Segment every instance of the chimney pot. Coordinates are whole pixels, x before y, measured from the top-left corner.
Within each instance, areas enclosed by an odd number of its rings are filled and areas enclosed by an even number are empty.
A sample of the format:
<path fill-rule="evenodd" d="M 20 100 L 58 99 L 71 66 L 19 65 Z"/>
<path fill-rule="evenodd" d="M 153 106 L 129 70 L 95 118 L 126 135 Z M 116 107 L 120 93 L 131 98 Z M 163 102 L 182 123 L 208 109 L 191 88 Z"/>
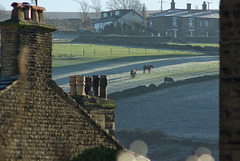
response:
<path fill-rule="evenodd" d="M 85 76 L 82 76 L 78 75 L 77 77 L 76 75 L 76 80 L 78 88 L 77 94 L 80 95 L 86 95 L 84 87 L 85 87 Z"/>
<path fill-rule="evenodd" d="M 202 10 L 206 11 L 207 9 L 207 5 L 205 1 L 204 1 L 202 5 Z"/>
<path fill-rule="evenodd" d="M 175 10 L 175 4 L 174 0 L 172 0 L 171 5 L 171 10 Z"/>
<path fill-rule="evenodd" d="M 108 81 L 107 83 L 107 78 L 104 74 L 103 76 L 100 76 L 100 97 L 103 98 L 107 99 L 107 87 Z"/>
<path fill-rule="evenodd" d="M 23 19 L 21 20 L 25 19 L 23 9 L 23 5 L 20 3 L 18 3 L 14 2 L 15 3 L 12 3 L 11 7 L 12 5 L 13 9 L 11 15 L 11 19 Z"/>
<path fill-rule="evenodd" d="M 100 78 L 98 75 L 94 75 L 93 78 L 93 91 L 95 96 L 98 96 L 99 94 Z"/>
<path fill-rule="evenodd" d="M 92 79 L 93 81 L 92 77 L 88 76 L 86 77 L 85 78 L 85 83 L 86 81 L 85 87 L 85 91 L 86 95 L 90 95 L 91 93 Z"/>
<path fill-rule="evenodd" d="M 25 19 L 27 20 L 31 19 L 31 5 L 29 3 L 25 2 L 21 4 L 25 7 L 23 9 L 24 11 Z"/>
<path fill-rule="evenodd" d="M 187 3 L 187 10 L 190 11 L 191 9 L 191 3 Z"/>
<path fill-rule="evenodd" d="M 76 93 L 76 85 L 77 87 L 76 80 L 76 76 L 72 75 L 70 77 L 70 96 L 74 96 Z"/>

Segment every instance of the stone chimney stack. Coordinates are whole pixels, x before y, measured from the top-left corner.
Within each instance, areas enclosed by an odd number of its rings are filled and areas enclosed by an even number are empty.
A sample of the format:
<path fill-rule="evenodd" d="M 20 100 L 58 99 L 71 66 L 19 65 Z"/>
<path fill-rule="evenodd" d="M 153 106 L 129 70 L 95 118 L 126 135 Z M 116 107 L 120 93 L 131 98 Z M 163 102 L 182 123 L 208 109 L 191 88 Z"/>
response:
<path fill-rule="evenodd" d="M 1 64 L 2 66 L 1 77 L 6 77 L 15 76 L 26 77 L 30 80 L 36 81 L 39 80 L 46 80 L 51 79 L 52 75 L 52 32 L 56 30 L 56 28 L 49 25 L 42 23 L 46 20 L 39 21 L 39 14 L 34 13 L 37 12 L 43 13 L 44 7 L 34 7 L 27 3 L 12 3 L 13 10 L 12 11 L 11 19 L 4 22 L 0 22 L 1 34 L 2 38 L 1 57 Z"/>
<path fill-rule="evenodd" d="M 175 4 L 174 0 L 172 0 L 171 5 L 171 10 L 175 10 Z"/>
<path fill-rule="evenodd" d="M 187 10 L 190 11 L 191 9 L 191 3 L 187 3 Z"/>
<path fill-rule="evenodd" d="M 204 1 L 202 5 L 202 10 L 205 11 L 207 10 L 207 5 L 205 1 Z"/>

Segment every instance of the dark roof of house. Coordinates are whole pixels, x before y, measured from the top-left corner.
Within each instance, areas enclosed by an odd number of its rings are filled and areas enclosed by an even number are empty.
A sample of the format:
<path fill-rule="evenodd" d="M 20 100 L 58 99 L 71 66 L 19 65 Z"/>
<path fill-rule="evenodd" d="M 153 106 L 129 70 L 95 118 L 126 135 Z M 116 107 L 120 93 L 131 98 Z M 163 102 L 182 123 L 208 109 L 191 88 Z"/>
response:
<path fill-rule="evenodd" d="M 160 13 L 154 15 L 148 18 L 168 17 L 176 17 L 193 18 L 208 18 L 219 19 L 220 15 L 219 17 L 219 10 L 189 10 L 191 11 L 184 9 L 177 9 L 173 10 L 167 10 Z"/>
<path fill-rule="evenodd" d="M 120 10 L 115 10 L 100 12 L 103 13 L 108 13 L 118 11 L 120 11 L 120 14 L 118 15 L 109 16 L 105 17 L 101 17 L 101 18 L 95 21 L 94 22 L 94 23 L 105 22 L 110 21 L 114 21 L 120 18 L 128 13 L 132 11 L 139 15 L 140 17 L 144 17 L 137 12 L 131 9 L 118 9 Z"/>
<path fill-rule="evenodd" d="M 96 23 L 103 22 L 114 21 L 120 18 L 120 16 L 115 16 L 115 17 L 101 18 L 93 22 Z"/>

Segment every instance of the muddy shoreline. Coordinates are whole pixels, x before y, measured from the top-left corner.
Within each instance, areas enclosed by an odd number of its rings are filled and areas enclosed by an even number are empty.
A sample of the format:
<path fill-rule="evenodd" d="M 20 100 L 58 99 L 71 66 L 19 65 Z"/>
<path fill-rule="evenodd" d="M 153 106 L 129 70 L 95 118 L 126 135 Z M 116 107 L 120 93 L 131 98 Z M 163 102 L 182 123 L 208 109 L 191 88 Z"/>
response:
<path fill-rule="evenodd" d="M 171 83 L 162 83 L 158 86 L 157 86 L 154 84 L 149 85 L 148 87 L 144 85 L 124 90 L 119 92 L 115 92 L 108 95 L 108 99 L 118 100 L 121 99 L 128 97 L 131 97 L 141 95 L 146 93 L 155 91 L 167 88 L 169 88 L 184 85 L 190 84 L 203 82 L 215 79 L 219 79 L 219 75 L 205 75 L 207 76 L 203 76 L 192 78 L 187 79 L 183 80 L 179 80 Z"/>

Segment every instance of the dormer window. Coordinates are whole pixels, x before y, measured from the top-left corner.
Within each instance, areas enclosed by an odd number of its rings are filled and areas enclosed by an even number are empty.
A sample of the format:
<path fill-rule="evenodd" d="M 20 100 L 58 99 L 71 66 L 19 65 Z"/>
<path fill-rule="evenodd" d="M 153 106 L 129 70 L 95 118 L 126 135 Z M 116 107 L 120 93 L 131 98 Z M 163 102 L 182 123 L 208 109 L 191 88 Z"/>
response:
<path fill-rule="evenodd" d="M 108 14 L 105 12 L 104 14 L 103 12 L 103 17 L 107 17 Z"/>
<path fill-rule="evenodd" d="M 118 15 L 116 16 L 120 15 L 120 11 L 115 11 L 115 15 Z"/>

